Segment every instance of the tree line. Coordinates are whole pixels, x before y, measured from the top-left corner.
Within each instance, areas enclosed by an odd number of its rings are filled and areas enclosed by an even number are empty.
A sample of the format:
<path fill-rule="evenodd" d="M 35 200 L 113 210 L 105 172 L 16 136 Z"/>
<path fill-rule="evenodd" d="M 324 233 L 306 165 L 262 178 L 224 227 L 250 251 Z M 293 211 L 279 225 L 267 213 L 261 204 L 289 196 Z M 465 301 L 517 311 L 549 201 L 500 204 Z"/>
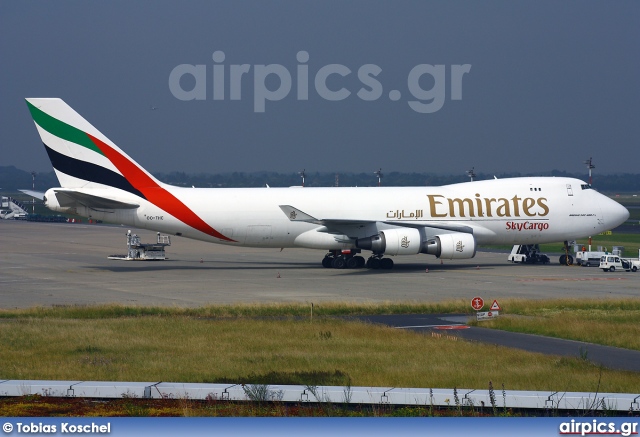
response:
<path fill-rule="evenodd" d="M 302 177 L 298 172 L 282 173 L 262 171 L 264 172 L 236 172 L 215 174 L 176 172 L 153 174 L 160 180 L 169 184 L 188 187 L 232 188 L 237 187 L 285 187 L 302 185 Z M 304 185 L 308 187 L 328 187 L 332 186 L 359 187 L 378 186 L 378 177 L 374 172 L 366 173 L 351 173 L 309 172 L 305 174 Z M 383 172 L 381 186 L 436 186 L 469 181 L 467 174 L 443 175 L 428 173 Z M 604 193 L 631 193 L 640 191 L 640 174 L 623 173 L 604 175 L 595 174 L 593 178 L 593 187 Z M 31 189 L 33 180 L 31 172 L 18 169 L 13 166 L 0 166 L 0 188 L 4 191 L 15 191 L 19 189 Z M 499 179 L 511 177 L 538 176 L 574 177 L 587 182 L 588 176 L 584 174 L 575 174 L 555 170 L 536 174 L 504 173 L 495 175 Z M 60 186 L 55 174 L 51 171 L 35 173 L 35 190 L 45 192 L 48 188 Z M 477 173 L 475 180 L 493 179 L 495 174 Z"/>

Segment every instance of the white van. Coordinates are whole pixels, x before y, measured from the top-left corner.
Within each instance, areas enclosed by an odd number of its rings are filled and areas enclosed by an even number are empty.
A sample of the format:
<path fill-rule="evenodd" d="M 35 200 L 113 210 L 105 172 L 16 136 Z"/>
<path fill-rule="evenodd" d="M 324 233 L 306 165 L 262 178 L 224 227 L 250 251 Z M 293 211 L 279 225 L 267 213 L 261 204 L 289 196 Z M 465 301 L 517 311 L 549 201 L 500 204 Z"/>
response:
<path fill-rule="evenodd" d="M 622 259 L 618 256 L 614 255 L 607 255 L 601 257 L 599 267 L 605 271 L 613 272 L 617 269 L 628 271 L 632 271 L 632 265 L 629 261 Z M 638 269 L 636 268 L 634 271 Z"/>

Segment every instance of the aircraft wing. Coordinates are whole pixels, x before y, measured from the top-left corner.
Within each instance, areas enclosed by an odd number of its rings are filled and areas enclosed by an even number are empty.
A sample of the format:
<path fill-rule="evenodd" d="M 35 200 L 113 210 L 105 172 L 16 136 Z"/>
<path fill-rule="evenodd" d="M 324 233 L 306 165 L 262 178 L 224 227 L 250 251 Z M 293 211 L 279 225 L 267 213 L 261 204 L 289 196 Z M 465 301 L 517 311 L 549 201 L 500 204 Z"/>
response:
<path fill-rule="evenodd" d="M 335 219 L 318 219 L 290 205 L 279 205 L 281 209 L 289 219 L 291 221 L 306 222 L 324 226 L 330 231 L 338 231 L 350 235 L 349 229 L 362 228 L 372 225 L 378 222 L 374 220 L 357 220 Z M 468 233 L 473 234 L 473 228 L 471 227 L 450 222 L 436 221 L 381 221 L 380 223 L 396 226 L 414 228 L 418 229 L 425 228 L 429 228 L 454 232 Z"/>
<path fill-rule="evenodd" d="M 335 219 L 318 219 L 305 213 L 302 211 L 289 205 L 279 205 L 281 209 L 289 219 L 291 221 L 304 222 L 327 226 L 327 227 L 345 225 L 349 226 L 358 225 L 364 225 L 376 223 L 376 221 L 370 220 L 357 220 Z"/>
<path fill-rule="evenodd" d="M 454 232 L 469 233 L 473 234 L 473 228 L 468 226 L 449 222 L 431 221 L 401 222 L 403 221 L 383 221 L 382 223 L 398 226 L 414 228 L 430 228 L 450 231 Z"/>
<path fill-rule="evenodd" d="M 135 209 L 139 207 L 139 204 L 124 202 L 112 199 L 89 194 L 71 190 L 54 190 L 58 202 L 61 207 L 69 208 L 81 206 L 84 206 L 91 209 Z"/>

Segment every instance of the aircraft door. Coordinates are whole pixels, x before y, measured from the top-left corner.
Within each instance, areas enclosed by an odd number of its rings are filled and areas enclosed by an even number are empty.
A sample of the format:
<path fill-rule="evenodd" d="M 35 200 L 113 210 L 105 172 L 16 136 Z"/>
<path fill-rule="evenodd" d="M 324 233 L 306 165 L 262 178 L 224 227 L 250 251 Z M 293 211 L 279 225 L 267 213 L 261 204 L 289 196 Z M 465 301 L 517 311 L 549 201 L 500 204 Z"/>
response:
<path fill-rule="evenodd" d="M 253 225 L 247 227 L 247 231 L 245 243 L 246 245 L 255 246 L 269 246 L 272 239 L 272 226 L 268 225 Z"/>
<path fill-rule="evenodd" d="M 570 184 L 566 184 L 567 192 L 568 196 L 573 196 L 572 185 Z"/>

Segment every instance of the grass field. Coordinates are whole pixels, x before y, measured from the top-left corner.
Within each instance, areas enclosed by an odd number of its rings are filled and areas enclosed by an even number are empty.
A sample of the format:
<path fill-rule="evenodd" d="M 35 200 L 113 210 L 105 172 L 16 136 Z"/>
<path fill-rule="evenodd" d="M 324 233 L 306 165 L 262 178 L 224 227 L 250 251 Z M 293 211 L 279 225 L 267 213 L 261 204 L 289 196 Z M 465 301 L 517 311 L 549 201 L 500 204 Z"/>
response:
<path fill-rule="evenodd" d="M 506 311 L 506 315 L 502 316 L 495 320 L 482 322 L 483 327 L 562 338 L 636 350 L 640 350 L 640 299 L 634 299 L 610 301 L 585 300 L 572 299 L 570 300 L 540 301 L 505 300 L 502 306 Z"/>
<path fill-rule="evenodd" d="M 194 309 L 162 309 L 109 306 L 94 308 L 73 307 L 2 311 L 0 322 L 0 379 L 73 379 L 92 380 L 208 382 L 415 387 L 457 387 L 486 389 L 490 380 L 511 390 L 538 390 L 640 392 L 640 380 L 636 373 L 601 369 L 584 359 L 555 357 L 468 342 L 445 336 L 437 337 L 345 320 L 334 315 L 399 312 L 461 312 L 469 303 L 454 302 L 444 305 L 384 305 L 380 307 L 338 304 L 316 307 L 312 322 L 308 307 L 300 305 L 266 305 L 223 306 Z M 569 326 L 554 328 L 559 336 L 571 335 L 571 325 L 598 319 L 598 331 L 629 330 L 629 343 L 640 333 L 630 320 L 637 319 L 640 303 L 635 301 L 554 302 L 504 302 L 507 311 L 535 318 L 535 325 L 544 325 L 556 312 Z M 575 320 L 565 315 L 575 311 Z M 606 336 L 601 340 L 606 343 L 613 340 Z"/>

